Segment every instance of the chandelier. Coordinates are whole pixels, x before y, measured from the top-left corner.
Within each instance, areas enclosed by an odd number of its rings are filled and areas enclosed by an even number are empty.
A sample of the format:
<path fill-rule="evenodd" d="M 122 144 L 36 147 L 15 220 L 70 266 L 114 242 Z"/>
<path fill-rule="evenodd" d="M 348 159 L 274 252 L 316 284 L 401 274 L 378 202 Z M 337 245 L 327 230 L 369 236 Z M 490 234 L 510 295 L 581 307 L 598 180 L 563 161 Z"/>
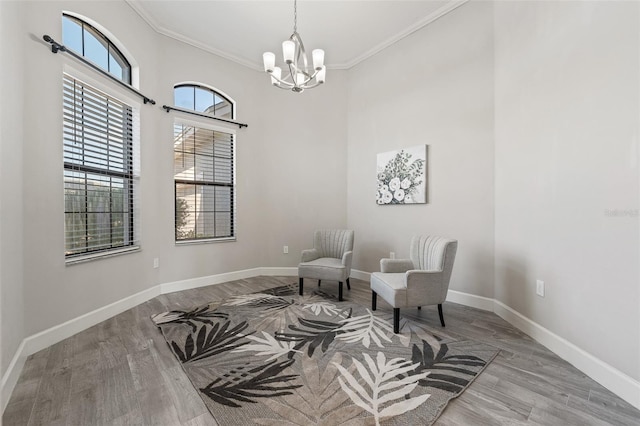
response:
<path fill-rule="evenodd" d="M 281 67 L 275 66 L 275 54 L 271 52 L 267 52 L 263 53 L 264 71 L 270 74 L 272 84 L 277 87 L 299 93 L 307 89 L 313 88 L 325 82 L 326 68 L 324 65 L 324 50 L 315 48 L 312 52 L 313 68 L 310 70 L 304 45 L 300 36 L 297 31 L 297 0 L 294 0 L 294 21 L 293 32 L 287 41 L 282 42 L 282 46 L 284 61 L 288 67 L 288 73 L 283 76 Z"/>

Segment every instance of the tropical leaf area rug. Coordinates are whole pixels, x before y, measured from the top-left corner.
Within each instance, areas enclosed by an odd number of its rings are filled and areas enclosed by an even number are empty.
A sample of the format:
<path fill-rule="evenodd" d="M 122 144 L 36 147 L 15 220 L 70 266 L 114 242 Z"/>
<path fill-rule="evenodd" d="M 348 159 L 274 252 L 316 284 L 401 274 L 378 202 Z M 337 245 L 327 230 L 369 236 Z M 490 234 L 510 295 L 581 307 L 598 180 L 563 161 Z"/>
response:
<path fill-rule="evenodd" d="M 498 353 L 497 348 L 481 343 L 454 339 L 446 334 L 444 329 L 435 329 L 409 319 L 401 319 L 401 334 L 394 335 L 391 313 L 371 310 L 348 301 L 339 302 L 332 296 L 318 291 L 299 297 L 297 285 L 293 284 L 257 293 L 236 296 L 188 311 L 172 311 L 154 315 L 153 319 L 219 425 L 428 425 L 434 422 L 450 400 L 460 394 Z"/>

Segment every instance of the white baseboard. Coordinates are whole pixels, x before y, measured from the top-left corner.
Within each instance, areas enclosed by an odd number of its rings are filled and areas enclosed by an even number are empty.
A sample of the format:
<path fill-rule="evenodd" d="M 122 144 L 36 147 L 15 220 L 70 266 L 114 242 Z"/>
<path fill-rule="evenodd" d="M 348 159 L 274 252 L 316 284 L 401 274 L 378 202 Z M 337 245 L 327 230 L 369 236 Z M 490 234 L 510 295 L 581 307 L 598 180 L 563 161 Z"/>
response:
<path fill-rule="evenodd" d="M 297 266 L 295 267 L 265 267 L 259 268 L 259 275 L 268 276 L 298 276 L 298 270 Z"/>
<path fill-rule="evenodd" d="M 2 413 L 4 411 L 28 356 L 105 320 L 147 301 L 161 294 L 195 288 L 263 275 L 270 276 L 297 276 L 297 267 L 262 267 L 161 284 L 130 296 L 28 337 L 22 341 L 1 381 Z M 640 383 L 571 343 L 541 326 L 504 304 L 494 299 L 478 296 L 457 291 L 451 289 L 446 300 L 488 311 L 492 311 L 563 358 L 631 404 L 640 409 Z M 369 282 L 371 273 L 358 270 L 352 270 L 351 277 Z"/>
<path fill-rule="evenodd" d="M 370 280 L 371 273 L 353 269 L 352 268 L 350 276 L 356 279 L 357 279 L 369 282 Z"/>
<path fill-rule="evenodd" d="M 493 312 L 494 304 L 494 299 L 475 295 L 458 291 L 453 290 L 449 290 L 447 296 L 446 300 L 453 303 L 461 304 L 467 306 L 472 307 L 483 310 Z"/>
<path fill-rule="evenodd" d="M 249 278 L 258 275 L 258 271 L 262 268 L 252 268 L 254 269 L 249 269 L 213 275 L 178 281 L 168 283 L 160 284 L 160 293 L 163 294 L 186 290 L 212 285 L 218 284 L 230 281 Z"/>
<path fill-rule="evenodd" d="M 640 382 L 634 379 L 585 351 L 577 346 L 540 325 L 499 301 L 494 299 L 494 312 L 499 316 L 531 337 L 608 389 L 640 410 Z"/>
<path fill-rule="evenodd" d="M 267 276 L 297 276 L 297 267 L 261 267 L 207 276 L 167 283 L 160 285 L 160 294 L 163 294 L 192 289 L 206 286 L 219 284 L 235 280 L 244 279 L 262 275 Z"/>
<path fill-rule="evenodd" d="M 20 344 L 0 383 L 1 388 L 0 397 L 1 411 L 3 414 L 13 391 L 18 381 L 21 372 L 25 364 L 27 357 L 24 350 L 25 342 L 24 339 Z"/>

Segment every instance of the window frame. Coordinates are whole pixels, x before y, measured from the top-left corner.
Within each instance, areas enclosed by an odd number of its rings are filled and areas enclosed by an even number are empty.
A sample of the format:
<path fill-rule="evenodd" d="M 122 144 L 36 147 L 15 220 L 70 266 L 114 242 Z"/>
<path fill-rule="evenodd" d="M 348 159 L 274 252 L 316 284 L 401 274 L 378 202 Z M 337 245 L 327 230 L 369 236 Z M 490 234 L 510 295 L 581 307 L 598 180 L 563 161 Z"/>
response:
<path fill-rule="evenodd" d="M 224 242 L 231 242 L 237 240 L 237 194 L 236 175 L 237 133 L 235 128 L 212 124 L 204 119 L 193 118 L 189 119 L 176 117 L 173 121 L 173 130 L 178 125 L 200 128 L 206 130 L 228 134 L 232 136 L 231 163 L 231 183 L 228 185 L 220 185 L 212 181 L 206 186 L 225 186 L 229 187 L 231 191 L 230 210 L 230 219 L 231 235 L 222 237 L 207 237 L 178 239 L 178 230 L 177 226 L 178 210 L 178 199 L 177 186 L 182 183 L 189 184 L 200 185 L 203 181 L 190 181 L 183 179 L 176 179 L 175 166 L 176 152 L 174 144 L 173 150 L 174 172 L 173 180 L 174 196 L 174 225 L 173 223 L 175 245 L 181 245 L 202 244 Z M 172 140 L 175 140 L 175 131 Z M 231 105 L 236 105 L 232 101 Z"/>
<path fill-rule="evenodd" d="M 229 118 L 227 117 L 222 117 L 214 114 L 209 113 L 202 111 L 197 110 L 195 107 L 196 100 L 195 91 L 196 89 L 200 89 L 211 92 L 214 96 L 218 96 L 219 97 L 230 104 L 231 108 L 231 115 L 230 119 L 235 121 L 237 112 L 237 106 L 235 101 L 230 97 L 224 93 L 219 90 L 204 84 L 195 82 L 184 82 L 176 84 L 173 88 L 174 98 L 173 105 L 180 108 L 187 110 L 210 115 L 217 118 Z M 194 108 L 185 108 L 175 104 L 175 93 L 176 89 L 183 88 L 187 87 L 192 87 L 194 90 Z"/>
<path fill-rule="evenodd" d="M 68 19 L 74 22 L 80 26 L 81 34 L 82 51 L 78 51 L 68 46 L 64 46 L 106 72 L 110 75 L 128 85 L 133 86 L 133 74 L 134 68 L 131 61 L 114 42 L 95 25 L 79 16 L 66 12 L 62 12 L 62 36 L 63 44 L 66 43 L 64 35 L 64 19 Z M 85 51 L 85 34 L 87 32 L 99 42 L 106 45 L 107 63 L 107 67 L 105 68 L 88 57 Z M 122 71 L 122 76 L 120 77 L 110 71 L 111 55 L 118 64 Z M 122 66 L 119 60 L 122 60 Z"/>
<path fill-rule="evenodd" d="M 64 227 L 65 233 L 64 244 L 65 256 L 65 263 L 69 265 L 141 250 L 140 201 L 140 104 L 136 101 L 71 67 L 65 65 L 63 72 L 63 111 L 67 110 L 64 104 L 65 80 L 68 78 L 78 82 L 89 89 L 109 98 L 130 108 L 131 123 L 127 133 L 130 137 L 127 142 L 129 170 L 109 173 L 108 166 L 101 169 L 94 167 L 70 166 L 65 160 L 67 145 L 65 134 L 66 120 L 63 115 L 62 125 L 63 153 L 63 194 L 65 207 L 64 216 L 72 212 L 67 212 L 66 177 L 67 172 L 95 173 L 101 176 L 107 176 L 119 178 L 125 178 L 125 174 L 131 175 L 127 183 L 131 188 L 127 200 L 128 207 L 132 210 L 127 213 L 129 228 L 127 234 L 131 243 L 106 248 L 89 250 L 77 253 L 67 254 L 67 233 L 66 218 Z M 110 222 L 109 229 L 113 228 L 114 223 Z M 110 192 L 110 199 L 114 193 Z M 85 201 L 85 211 L 87 210 Z"/>

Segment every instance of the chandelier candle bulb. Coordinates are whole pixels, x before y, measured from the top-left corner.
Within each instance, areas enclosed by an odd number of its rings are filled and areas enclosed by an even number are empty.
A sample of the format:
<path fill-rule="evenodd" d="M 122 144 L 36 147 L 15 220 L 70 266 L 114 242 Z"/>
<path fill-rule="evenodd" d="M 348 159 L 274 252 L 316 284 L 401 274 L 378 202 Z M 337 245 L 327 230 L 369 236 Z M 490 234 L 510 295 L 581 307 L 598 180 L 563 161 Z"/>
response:
<path fill-rule="evenodd" d="M 263 55 L 264 68 L 265 72 L 271 73 L 274 69 L 275 63 L 275 54 L 271 52 L 265 52 Z"/>
<path fill-rule="evenodd" d="M 324 50 L 320 49 L 314 49 L 312 52 L 313 62 L 315 70 L 318 71 L 322 69 L 324 64 Z"/>
<path fill-rule="evenodd" d="M 322 66 L 320 70 L 318 72 L 316 76 L 316 80 L 317 80 L 319 84 L 321 84 L 325 82 L 326 72 L 326 67 L 324 66 Z"/>
<path fill-rule="evenodd" d="M 295 44 L 292 40 L 287 40 L 282 43 L 283 54 L 284 60 L 287 64 L 289 64 L 293 63 L 295 52 Z"/>
<path fill-rule="evenodd" d="M 281 78 L 281 71 L 282 71 L 280 67 L 274 67 L 271 77 L 272 84 L 275 86 L 279 86 L 279 84 L 278 80 L 282 79 Z"/>

